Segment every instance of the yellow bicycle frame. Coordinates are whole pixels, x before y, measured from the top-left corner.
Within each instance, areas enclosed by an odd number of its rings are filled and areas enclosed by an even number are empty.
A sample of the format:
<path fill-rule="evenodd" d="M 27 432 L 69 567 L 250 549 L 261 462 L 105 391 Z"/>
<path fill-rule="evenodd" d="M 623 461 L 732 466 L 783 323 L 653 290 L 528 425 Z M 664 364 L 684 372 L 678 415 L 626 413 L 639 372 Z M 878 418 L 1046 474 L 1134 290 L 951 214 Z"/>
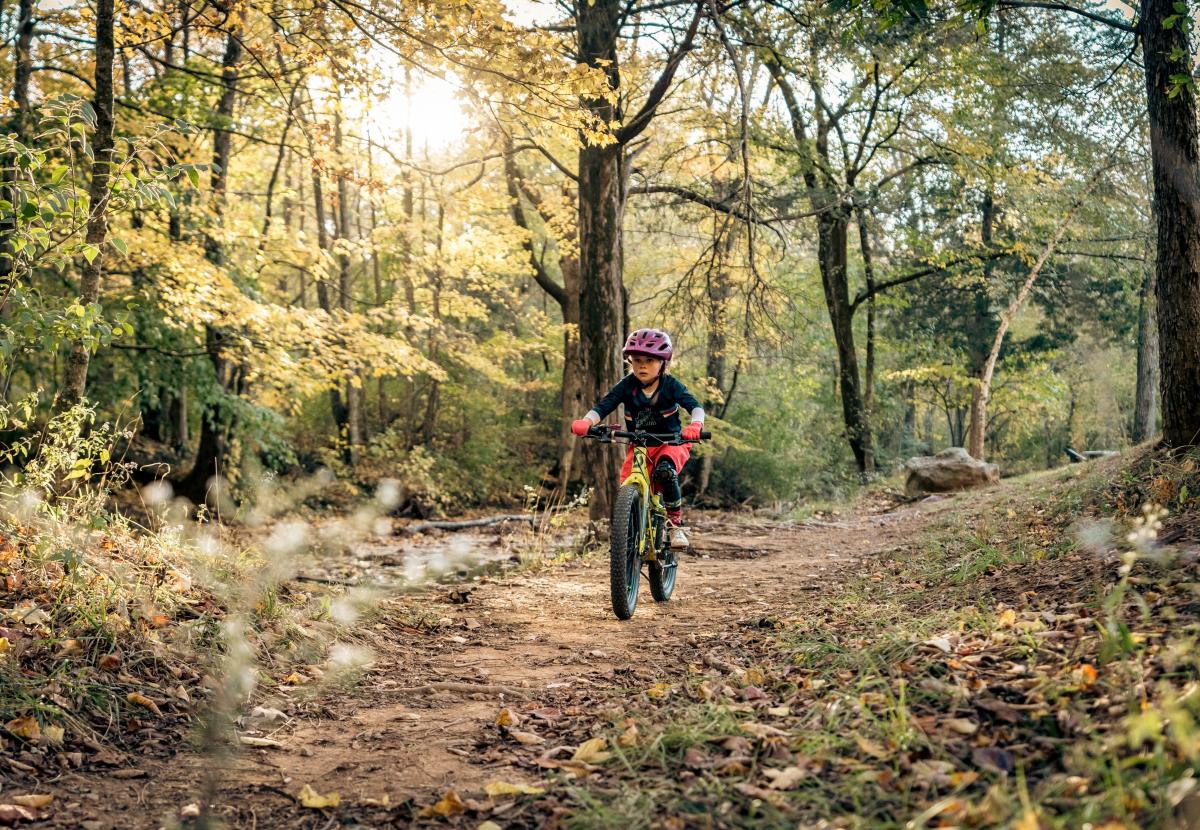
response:
<path fill-rule="evenodd" d="M 638 544 L 638 552 L 643 561 L 650 562 L 657 561 L 657 553 L 654 544 L 648 542 L 653 537 L 650 518 L 652 514 L 661 514 L 665 517 L 666 512 L 660 496 L 652 491 L 648 462 L 648 454 L 645 447 L 634 446 L 631 474 L 622 482 L 622 486 L 631 485 L 638 487 L 642 497 L 643 511 L 641 526 L 642 531 Z"/>

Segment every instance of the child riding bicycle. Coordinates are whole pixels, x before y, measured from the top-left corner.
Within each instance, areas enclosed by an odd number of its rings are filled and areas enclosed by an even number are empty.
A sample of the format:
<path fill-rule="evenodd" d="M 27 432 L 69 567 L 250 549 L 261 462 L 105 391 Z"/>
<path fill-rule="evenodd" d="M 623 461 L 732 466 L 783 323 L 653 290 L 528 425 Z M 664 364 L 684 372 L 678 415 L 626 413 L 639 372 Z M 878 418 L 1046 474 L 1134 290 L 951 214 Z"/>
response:
<path fill-rule="evenodd" d="M 622 351 L 632 371 L 619 382 L 582 418 L 572 421 L 572 432 L 580 438 L 623 403 L 626 429 L 679 434 L 687 441 L 699 440 L 705 416 L 701 405 L 680 381 L 666 372 L 673 353 L 672 341 L 666 332 L 655 329 L 639 329 L 628 336 Z M 658 446 L 648 448 L 649 462 L 653 469 L 653 481 L 661 491 L 671 527 L 670 548 L 684 551 L 690 543 L 681 525 L 682 496 L 678 475 L 690 456 L 690 444 Z M 631 446 L 621 472 L 622 482 L 630 475 L 634 456 Z M 680 407 L 690 414 L 690 424 L 681 430 Z"/>

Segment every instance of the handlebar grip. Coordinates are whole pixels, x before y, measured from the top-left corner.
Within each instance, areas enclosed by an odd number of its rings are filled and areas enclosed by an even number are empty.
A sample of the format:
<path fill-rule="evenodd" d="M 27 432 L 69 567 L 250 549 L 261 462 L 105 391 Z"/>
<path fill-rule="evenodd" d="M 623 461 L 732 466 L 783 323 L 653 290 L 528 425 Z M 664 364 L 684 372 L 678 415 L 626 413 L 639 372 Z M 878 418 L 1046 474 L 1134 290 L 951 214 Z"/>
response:
<path fill-rule="evenodd" d="M 711 432 L 707 431 L 701 431 L 700 436 L 701 440 L 707 440 L 711 439 Z"/>

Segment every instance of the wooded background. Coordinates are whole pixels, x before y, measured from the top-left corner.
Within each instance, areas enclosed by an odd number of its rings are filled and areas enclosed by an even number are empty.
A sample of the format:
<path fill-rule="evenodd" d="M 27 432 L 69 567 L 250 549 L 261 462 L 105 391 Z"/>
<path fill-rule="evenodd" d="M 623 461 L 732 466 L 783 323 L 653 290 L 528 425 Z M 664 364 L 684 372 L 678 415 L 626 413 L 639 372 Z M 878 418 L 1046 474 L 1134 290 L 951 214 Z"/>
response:
<path fill-rule="evenodd" d="M 715 501 L 764 503 L 836 495 L 912 456 L 957 444 L 1013 473 L 1063 463 L 1065 447 L 1116 449 L 1158 433 L 1157 390 L 1164 389 L 1162 431 L 1169 444 L 1192 444 L 1200 427 L 1200 200 L 1190 17 L 1157 0 L 1132 19 L 1116 11 L 1010 0 L 951 10 L 904 2 L 881 9 L 808 2 L 581 2 L 576 5 L 428 2 L 37 2 L 0 4 L 4 106 L 1 346 L 7 437 L 36 436 L 49 415 L 88 400 L 100 419 L 134 425 L 129 459 L 166 462 L 177 491 L 202 503 L 217 473 L 241 496 L 264 474 L 297 475 L 328 466 L 351 484 L 399 478 L 411 512 L 521 499 L 524 485 L 565 495 L 611 477 L 612 452 L 576 443 L 565 427 L 622 375 L 618 346 L 631 325 L 667 328 L 678 343 L 674 370 L 704 402 L 717 438 L 687 470 L 688 493 Z M 598 487 L 591 509 L 605 516 L 609 489 Z"/>

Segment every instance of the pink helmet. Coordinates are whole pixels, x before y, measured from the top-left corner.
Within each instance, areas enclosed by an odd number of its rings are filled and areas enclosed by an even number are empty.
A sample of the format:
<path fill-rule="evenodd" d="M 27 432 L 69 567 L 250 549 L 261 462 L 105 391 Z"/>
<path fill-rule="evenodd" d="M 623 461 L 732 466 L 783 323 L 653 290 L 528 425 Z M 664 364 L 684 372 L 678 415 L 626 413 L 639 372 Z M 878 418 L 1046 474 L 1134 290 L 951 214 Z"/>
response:
<path fill-rule="evenodd" d="M 664 365 L 670 361 L 673 355 L 673 345 L 670 337 L 666 332 L 655 329 L 638 329 L 629 335 L 622 350 L 622 356 L 641 355 L 660 359 L 664 361 Z"/>

